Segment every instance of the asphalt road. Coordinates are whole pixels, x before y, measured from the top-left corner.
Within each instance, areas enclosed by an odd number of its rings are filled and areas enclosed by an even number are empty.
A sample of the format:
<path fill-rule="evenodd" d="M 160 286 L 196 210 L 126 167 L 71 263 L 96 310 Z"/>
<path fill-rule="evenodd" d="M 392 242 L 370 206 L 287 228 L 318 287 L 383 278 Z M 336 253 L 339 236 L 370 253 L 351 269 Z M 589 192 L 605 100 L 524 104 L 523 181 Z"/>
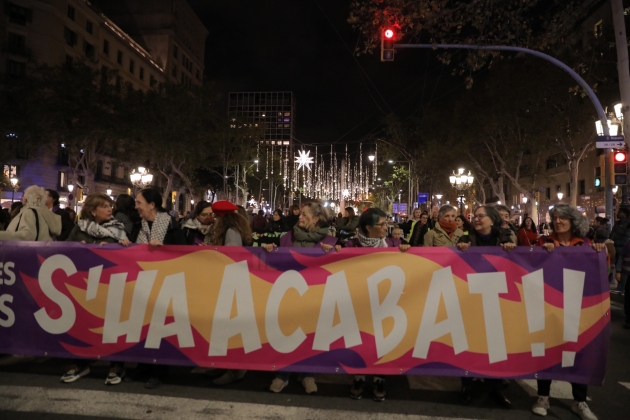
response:
<path fill-rule="evenodd" d="M 202 373 L 192 374 L 190 368 L 176 367 L 171 368 L 163 386 L 151 391 L 144 389 L 141 378 L 115 386 L 105 386 L 104 381 L 108 368 L 106 364 L 98 362 L 92 366 L 90 375 L 71 384 L 60 383 L 59 379 L 67 362 L 59 359 L 40 359 L 33 362 L 0 367 L 0 420 L 29 420 L 150 419 L 155 420 L 180 419 L 349 419 L 385 420 L 530 419 L 540 418 L 531 413 L 530 409 L 535 400 L 535 381 L 512 381 L 504 392 L 514 405 L 508 410 L 497 408 L 492 401 L 485 399 L 486 390 L 482 383 L 476 383 L 474 403 L 470 406 L 463 406 L 458 403 L 459 378 L 390 376 L 387 380 L 387 400 L 379 404 L 366 397 L 357 401 L 349 398 L 348 390 L 352 380 L 348 375 L 321 375 L 317 377 L 319 391 L 312 395 L 305 394 L 301 384 L 292 378 L 290 384 L 279 394 L 268 393 L 268 386 L 274 374 L 267 372 L 248 372 L 244 380 L 226 387 L 212 386 L 210 375 Z M 630 330 L 622 330 L 623 316 L 621 307 L 613 302 L 612 313 L 612 333 L 606 381 L 604 387 L 589 387 L 589 405 L 600 420 L 627 420 L 630 416 Z M 562 382 L 554 382 L 552 389 L 551 408 L 548 419 L 579 419 L 570 410 L 572 400 L 570 386 Z"/>

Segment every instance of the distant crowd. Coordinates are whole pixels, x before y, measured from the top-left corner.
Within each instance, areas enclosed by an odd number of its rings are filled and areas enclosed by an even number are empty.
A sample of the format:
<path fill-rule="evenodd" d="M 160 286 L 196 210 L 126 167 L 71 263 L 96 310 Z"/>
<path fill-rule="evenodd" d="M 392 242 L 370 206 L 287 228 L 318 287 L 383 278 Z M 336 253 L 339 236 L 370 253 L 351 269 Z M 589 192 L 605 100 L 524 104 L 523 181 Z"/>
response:
<path fill-rule="evenodd" d="M 162 196 L 156 189 L 143 189 L 134 197 L 124 194 L 119 195 L 114 202 L 108 195 L 100 193 L 88 195 L 78 216 L 71 208 L 60 209 L 58 192 L 34 186 L 25 189 L 22 201 L 12 205 L 10 211 L 0 210 L 0 241 L 73 241 L 88 244 L 102 244 L 117 243 L 123 246 L 135 243 L 158 247 L 163 245 L 234 246 L 259 246 L 270 252 L 278 247 L 317 247 L 326 252 L 341 252 L 348 247 L 386 248 L 394 247 L 405 253 L 410 247 L 448 246 L 464 252 L 471 246 L 496 246 L 508 252 L 517 246 L 542 247 L 550 252 L 561 246 L 586 246 L 608 254 L 611 286 L 616 292 L 625 293 L 626 328 L 630 328 L 630 307 L 627 278 L 630 273 L 630 211 L 622 208 L 609 236 L 608 219 L 597 217 L 591 224 L 576 208 L 560 203 L 550 211 L 550 221 L 537 228 L 532 218 L 526 216 L 520 226 L 513 226 L 509 207 L 484 205 L 476 208 L 469 219 L 459 214 L 456 208 L 449 205 L 432 208 L 431 214 L 416 208 L 406 222 L 395 225 L 381 209 L 370 208 L 357 215 L 351 206 L 335 216 L 330 216 L 326 207 L 317 202 L 291 206 L 286 214 L 279 208 L 269 215 L 261 210 L 247 209 L 227 201 L 208 202 L 199 201 L 189 216 L 168 213 L 162 206 Z M 357 375 L 349 392 L 351 398 L 360 399 L 369 391 L 374 401 L 384 401 L 386 394 L 384 376 L 373 376 L 370 384 L 364 375 Z M 598 419 L 587 406 L 587 385 L 572 383 L 574 402 L 571 409 L 584 420 Z M 500 378 L 486 378 L 484 382 L 492 398 L 500 407 L 509 408 L 512 404 L 502 392 L 509 382 Z M 160 385 L 168 371 L 168 366 L 142 365 L 136 370 L 148 376 L 145 387 L 151 389 Z M 544 417 L 550 407 L 549 396 L 551 381 L 538 380 L 538 398 L 531 411 Z M 73 360 L 61 378 L 62 382 L 69 383 L 89 374 L 89 360 Z M 217 378 L 212 382 L 217 385 L 226 385 L 246 377 L 246 370 L 206 370 Z M 112 385 L 121 383 L 127 374 L 123 363 L 112 363 L 105 384 Z M 280 392 L 289 382 L 290 372 L 277 372 L 269 387 L 270 392 Z M 304 371 L 297 376 L 308 394 L 317 392 L 316 376 Z M 461 403 L 471 403 L 473 378 L 467 377 L 461 380 Z"/>

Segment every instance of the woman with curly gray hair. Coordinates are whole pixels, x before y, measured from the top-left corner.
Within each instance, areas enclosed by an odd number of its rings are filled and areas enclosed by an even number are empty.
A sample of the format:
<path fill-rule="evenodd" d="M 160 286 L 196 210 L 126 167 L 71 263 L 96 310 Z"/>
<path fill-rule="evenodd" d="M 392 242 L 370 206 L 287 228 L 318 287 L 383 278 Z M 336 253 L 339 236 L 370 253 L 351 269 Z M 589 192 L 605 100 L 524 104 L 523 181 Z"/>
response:
<path fill-rule="evenodd" d="M 47 196 L 44 188 L 34 185 L 28 187 L 24 192 L 22 200 L 24 204 L 20 211 L 19 215 L 12 219 L 5 231 L 0 232 L 0 240 L 35 241 L 51 241 L 61 233 L 62 225 L 60 216 L 53 213 L 45 206 Z"/>
<path fill-rule="evenodd" d="M 591 244 L 590 240 L 586 238 L 589 228 L 589 221 L 577 209 L 565 204 L 558 204 L 550 211 L 550 216 L 553 227 L 553 233 L 548 236 L 544 236 L 539 239 L 538 245 L 542 246 L 550 252 L 556 247 L 561 246 L 592 246 L 597 252 L 601 252 L 605 247 L 604 243 Z M 574 400 L 571 410 L 583 419 L 594 420 L 598 419 L 590 410 L 586 402 L 587 396 L 587 385 L 583 384 L 571 383 Z M 546 416 L 549 408 L 549 397 L 551 380 L 538 380 L 538 400 L 532 408 L 533 413 L 542 416 Z"/>

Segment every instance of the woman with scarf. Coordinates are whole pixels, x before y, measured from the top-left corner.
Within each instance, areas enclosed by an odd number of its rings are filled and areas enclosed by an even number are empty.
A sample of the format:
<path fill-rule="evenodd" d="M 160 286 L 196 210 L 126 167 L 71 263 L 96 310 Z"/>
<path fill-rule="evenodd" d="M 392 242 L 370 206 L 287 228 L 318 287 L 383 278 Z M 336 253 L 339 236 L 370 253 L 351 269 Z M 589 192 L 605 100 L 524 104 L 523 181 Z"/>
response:
<path fill-rule="evenodd" d="M 186 245 L 185 238 L 183 231 L 177 222 L 162 206 L 162 197 L 159 191 L 151 188 L 146 188 L 138 192 L 135 199 L 136 207 L 142 220 L 140 230 L 136 242 L 138 244 L 147 244 L 153 247 L 158 247 L 164 245 Z M 168 371 L 168 366 L 162 365 L 144 365 L 143 368 L 148 368 L 150 377 L 143 387 L 150 389 L 154 389 L 161 385 L 161 377 L 165 376 Z"/>
<path fill-rule="evenodd" d="M 386 248 L 391 247 L 396 247 L 402 252 L 407 251 L 411 247 L 407 244 L 401 244 L 400 239 L 386 238 L 388 229 L 386 218 L 386 214 L 381 210 L 377 208 L 371 208 L 362 213 L 359 219 L 359 231 L 356 237 L 345 242 L 344 247 Z M 385 400 L 385 379 L 381 376 L 373 376 L 372 397 L 374 401 L 381 402 Z M 353 386 L 350 390 L 350 396 L 354 399 L 361 399 L 365 388 L 365 383 L 366 379 L 365 375 L 355 375 Z M 337 245 L 335 250 L 340 251 L 341 247 Z"/>
<path fill-rule="evenodd" d="M 329 217 L 325 208 L 320 203 L 312 202 L 303 206 L 300 214 L 298 223 L 295 227 L 280 238 L 280 247 L 292 247 L 307 248 L 320 247 L 326 252 L 330 251 L 336 244 L 338 240 L 334 237 L 329 235 L 328 224 Z M 276 393 L 281 392 L 288 384 L 290 372 L 278 372 L 275 378 L 270 385 L 270 391 Z M 310 373 L 300 373 L 300 379 L 305 389 L 306 393 L 312 393 L 317 392 L 317 386 L 315 382 L 314 375 Z M 271 253 L 277 246 L 273 244 L 266 244 L 262 247 Z"/>
<path fill-rule="evenodd" d="M 549 212 L 553 230 L 551 234 L 538 240 L 538 245 L 543 247 L 551 253 L 556 247 L 580 246 L 593 247 L 598 253 L 606 248 L 604 243 L 596 243 L 592 244 L 586 236 L 589 229 L 589 221 L 577 209 L 565 204 L 558 204 Z M 597 420 L 596 416 L 591 411 L 586 402 L 588 388 L 586 384 L 571 383 L 572 393 L 574 400 L 570 410 L 585 420 Z M 541 416 L 546 416 L 550 407 L 549 400 L 551 380 L 537 380 L 538 399 L 532 408 L 532 412 Z"/>
<path fill-rule="evenodd" d="M 118 243 L 126 247 L 131 243 L 127 238 L 123 223 L 112 218 L 112 206 L 113 202 L 109 196 L 101 193 L 89 195 L 85 200 L 81 213 L 81 217 L 65 241 L 81 242 L 87 244 L 101 244 Z M 65 383 L 71 383 L 88 374 L 90 370 L 85 360 L 75 360 L 60 380 Z M 125 372 L 121 364 L 113 363 L 110 367 L 109 373 L 105 381 L 105 385 L 115 385 L 120 383 L 125 376 Z"/>
<path fill-rule="evenodd" d="M 501 246 L 507 251 L 511 251 L 516 245 L 513 239 L 513 234 L 507 229 L 502 229 L 501 226 L 504 222 L 501 215 L 494 207 L 486 206 L 482 206 L 475 209 L 473 217 L 473 230 L 459 240 L 457 246 L 461 251 L 465 251 L 471 246 Z M 490 387 L 490 397 L 500 406 L 504 408 L 511 408 L 511 402 L 507 399 L 503 393 L 503 384 L 502 379 L 484 378 L 484 383 Z M 462 388 L 460 399 L 465 404 L 469 404 L 472 400 L 472 393 L 473 377 L 461 377 Z"/>
<path fill-rule="evenodd" d="M 250 246 L 252 243 L 252 231 L 248 219 L 237 212 L 239 208 L 231 202 L 225 200 L 221 200 L 212 204 L 212 210 L 217 217 L 215 222 L 214 231 L 213 244 L 221 246 Z M 213 380 L 213 384 L 218 385 L 227 385 L 242 379 L 248 371 L 244 370 L 235 370 L 231 369 L 226 371 L 222 376 Z"/>
<path fill-rule="evenodd" d="M 532 246 L 537 244 L 539 236 L 538 232 L 532 218 L 527 216 L 519 228 L 517 236 L 518 236 L 518 242 L 520 246 Z"/>
<path fill-rule="evenodd" d="M 437 222 L 434 228 L 425 234 L 424 239 L 424 246 L 456 246 L 460 238 L 464 235 L 463 231 L 458 228 L 455 220 L 457 212 L 455 208 L 449 205 L 444 205 L 438 210 Z"/>
<path fill-rule="evenodd" d="M 135 207 L 135 202 L 134 198 L 127 194 L 120 194 L 116 199 L 113 212 L 113 217 L 124 225 L 126 234 L 130 241 L 135 242 L 141 227 L 141 219 Z"/>
<path fill-rule="evenodd" d="M 210 245 L 213 243 L 214 235 L 213 229 L 214 215 L 210 202 L 205 201 L 199 201 L 196 205 L 194 211 L 194 218 L 188 219 L 182 227 L 185 233 L 186 240 L 186 244 L 191 245 Z"/>

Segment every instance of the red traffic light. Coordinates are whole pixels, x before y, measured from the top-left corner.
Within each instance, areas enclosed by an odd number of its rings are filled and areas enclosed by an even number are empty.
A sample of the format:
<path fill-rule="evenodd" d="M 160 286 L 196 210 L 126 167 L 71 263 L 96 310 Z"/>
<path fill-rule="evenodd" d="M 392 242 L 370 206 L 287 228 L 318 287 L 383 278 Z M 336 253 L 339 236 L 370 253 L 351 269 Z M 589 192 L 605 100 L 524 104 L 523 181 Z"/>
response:
<path fill-rule="evenodd" d="M 390 39 L 392 39 L 394 36 L 394 31 L 391 29 L 386 29 L 384 32 L 384 34 L 385 38 Z"/>
<path fill-rule="evenodd" d="M 627 160 L 627 154 L 626 152 L 618 151 L 616 153 L 615 151 L 614 158 L 615 162 L 626 162 Z"/>

